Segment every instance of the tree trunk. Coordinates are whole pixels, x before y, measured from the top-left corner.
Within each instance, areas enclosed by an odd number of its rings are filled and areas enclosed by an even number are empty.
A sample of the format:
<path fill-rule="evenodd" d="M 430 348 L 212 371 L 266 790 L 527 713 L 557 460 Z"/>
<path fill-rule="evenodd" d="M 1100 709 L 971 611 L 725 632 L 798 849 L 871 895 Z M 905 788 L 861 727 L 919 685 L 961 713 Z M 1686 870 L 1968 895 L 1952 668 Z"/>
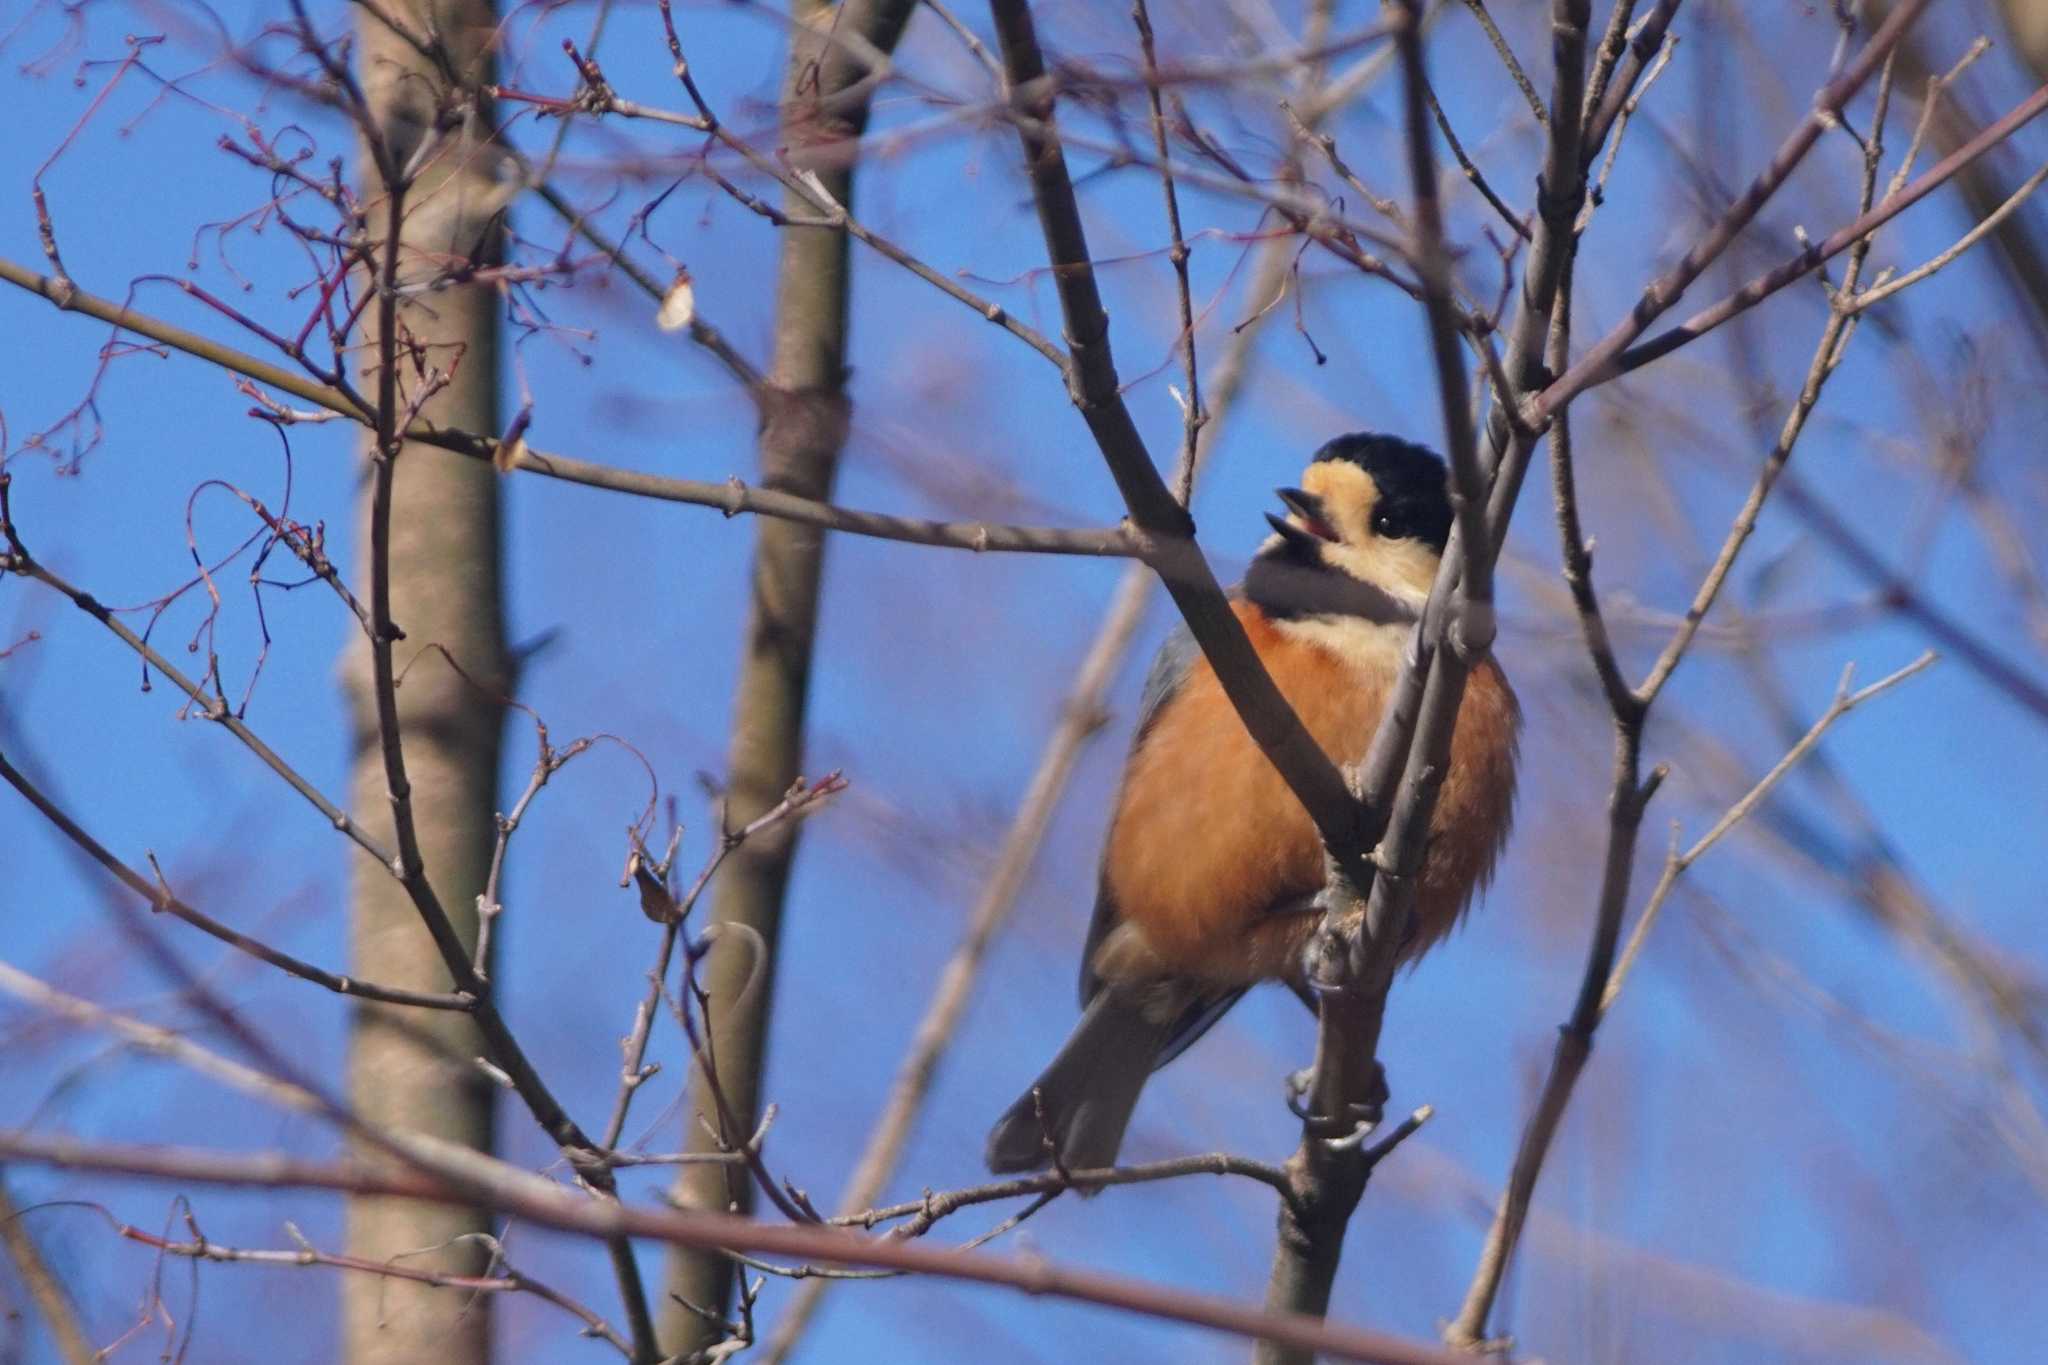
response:
<path fill-rule="evenodd" d="M 758 447 L 761 477 L 766 486 L 822 500 L 829 500 L 847 427 L 845 384 L 848 325 L 849 238 L 833 228 L 785 228 L 781 242 L 773 362 L 765 387 Z M 801 770 L 803 730 L 824 551 L 824 532 L 794 523 L 762 520 L 758 529 L 728 765 L 729 820 L 738 827 L 775 805 Z M 702 979 L 711 999 L 708 1043 L 735 1124 L 725 1137 L 733 1146 L 748 1139 L 757 1121 L 781 918 L 799 825 L 790 821 L 744 844 L 721 871 L 713 908 L 714 921 L 751 925 L 766 947 L 765 978 L 742 1008 L 732 1008 L 756 966 L 751 953 L 713 953 Z M 783 95 L 783 143 L 800 158 L 806 145 L 827 147 L 812 167 L 838 203 L 852 205 L 852 143 L 866 125 L 865 97 L 821 116 L 819 106 L 858 82 L 867 68 L 850 49 L 862 40 L 885 53 L 892 51 L 915 4 L 902 0 L 852 0 L 840 11 L 818 0 L 795 0 L 796 28 Z M 662 1338 L 667 1349 L 686 1354 L 720 1340 L 721 1330 L 675 1300 L 723 1314 L 732 1297 L 733 1262 L 714 1252 L 677 1252 L 672 1259 Z M 744 1167 L 707 1164 L 683 1167 L 673 1192 L 685 1208 L 750 1211 L 754 1193 Z M 700 1073 L 694 1078 L 684 1137 L 692 1150 L 716 1149 L 697 1117 L 718 1128 L 718 1110 Z M 816 216 L 800 196 L 788 195 L 790 213 Z"/>
<path fill-rule="evenodd" d="M 393 618 L 406 637 L 397 647 L 400 723 L 425 869 L 458 931 L 472 945 L 494 839 L 502 709 L 495 699 L 511 686 L 503 638 L 497 477 L 491 466 L 408 445 L 396 464 L 389 558 Z M 493 1088 L 472 1061 L 486 1050 L 466 1015 L 358 1007 L 350 1034 L 349 1099 L 364 1119 L 489 1151 L 493 1134 Z M 439 1365 L 483 1365 L 490 1355 L 488 1297 L 351 1274 L 342 1278 L 344 1358 L 355 1365 L 433 1360 Z M 485 110 L 444 131 L 445 146 L 429 150 L 407 195 L 401 279 L 444 270 L 452 259 L 495 259 L 499 195 L 488 171 L 496 158 L 471 150 L 489 132 Z M 399 309 L 400 326 L 428 349 L 425 362 L 454 376 L 421 412 L 427 421 L 473 431 L 497 431 L 497 298 L 489 287 L 453 286 Z M 397 165 L 405 166 L 434 127 L 458 108 L 445 75 L 368 10 L 359 25 L 360 79 Z M 406 893 L 392 876 L 359 860 L 353 875 L 351 941 L 354 971 L 381 982 L 445 991 L 449 975 Z M 453 1239 L 490 1228 L 483 1212 L 367 1197 L 349 1201 L 347 1251 L 373 1261 L 407 1253 L 407 1265 L 479 1275 L 488 1263 L 483 1247 Z M 352 804 L 355 815 L 391 843 L 390 797 L 380 753 L 367 643 L 359 635 L 349 645 L 343 672 L 353 716 Z M 463 83 L 488 82 L 493 9 L 478 0 L 391 0 L 383 11 L 418 34 L 435 34 Z M 372 233 L 379 233 L 383 186 L 367 157 L 361 177 Z M 369 365 L 376 365 L 375 306 L 365 310 Z M 428 645 L 445 647 L 476 685 L 463 681 Z M 403 361 L 400 402 L 419 380 Z M 357 572 L 366 584 L 370 573 L 366 530 Z M 359 526 L 367 526 L 367 471 Z M 374 372 L 361 389 L 375 394 Z"/>

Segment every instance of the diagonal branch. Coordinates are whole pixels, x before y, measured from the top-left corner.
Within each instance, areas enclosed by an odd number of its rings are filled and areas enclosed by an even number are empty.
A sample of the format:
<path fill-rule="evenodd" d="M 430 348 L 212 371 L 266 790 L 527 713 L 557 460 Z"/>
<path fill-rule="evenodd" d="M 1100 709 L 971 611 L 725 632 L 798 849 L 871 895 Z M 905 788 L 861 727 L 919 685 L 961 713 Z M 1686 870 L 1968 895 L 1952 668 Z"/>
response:
<path fill-rule="evenodd" d="M 1070 398 L 1090 429 L 1139 531 L 1153 538 L 1147 562 L 1158 572 L 1246 728 L 1307 810 L 1328 848 L 1343 861 L 1355 863 L 1360 851 L 1361 813 L 1342 777 L 1267 675 L 1193 536 L 1192 522 L 1160 477 L 1121 395 L 1108 329 L 1072 182 L 1054 125 L 1050 95 L 1044 93 L 1045 65 L 1027 0 L 991 0 L 1012 100 L 1025 116 L 1018 128 L 1065 323 L 1068 353 L 1064 368 Z"/>
<path fill-rule="evenodd" d="M 773 488 L 756 488 L 733 478 L 722 482 L 687 480 L 629 470 L 471 432 L 415 425 L 405 432 L 406 440 L 470 459 L 498 463 L 509 470 L 651 499 L 715 508 L 729 517 L 746 513 L 877 538 L 971 551 L 1141 557 L 1145 539 L 1125 528 L 1068 528 L 1017 526 L 975 521 L 941 522 L 859 510 Z M 344 392 L 198 334 L 33 272 L 11 261 L 0 259 L 0 280 L 41 296 L 61 308 L 91 316 L 357 422 L 368 420 Z"/>
<path fill-rule="evenodd" d="M 1884 205 L 1767 276 L 1768 289 L 1753 283 L 1733 298 L 1755 295 L 1739 306 L 1718 305 L 1627 356 L 1634 342 L 1720 257 L 1789 178 L 1825 131 L 1840 124 L 1846 104 L 1874 74 L 1932 0 L 1904 0 L 1839 75 L 1817 94 L 1810 112 L 1781 144 L 1764 168 L 1674 266 L 1647 286 L 1629 314 L 1572 366 L 1526 405 L 1524 419 L 1535 425 L 1582 391 L 1664 353 L 1817 266 L 1933 188 L 1933 182 L 1906 192 L 1907 198 L 1876 219 Z M 2005 135 L 2048 105 L 2048 87 L 1986 132 L 1978 153 Z"/>
<path fill-rule="evenodd" d="M 385 1003 L 422 1008 L 465 1011 L 474 1003 L 470 997 L 456 993 L 434 993 L 395 988 L 334 974 L 249 937 L 188 905 L 160 882 L 152 884 L 96 840 L 0 753 L 0 779 L 12 786 L 56 828 L 155 911 L 168 914 L 261 961 L 334 992 Z"/>
<path fill-rule="evenodd" d="M 1598 1011 L 1605 1012 L 1618 996 L 1676 880 L 1734 828 L 1754 812 L 1792 769 L 1800 763 L 1817 745 L 1834 723 L 1853 709 L 1931 666 L 1938 657 L 1930 651 L 1876 682 L 1851 692 L 1853 665 L 1845 667 L 1832 702 L 1800 739 L 1689 848 L 1671 851 L 1663 871 L 1598 998 Z"/>
<path fill-rule="evenodd" d="M 1642 366 L 1690 343 L 1813 271 L 1869 235 L 1974 164 L 1984 154 L 2048 110 L 2048 85 L 2044 85 L 1998 120 L 1987 126 L 1896 194 L 1892 194 L 1848 224 L 1736 290 L 1727 297 L 1647 341 L 1631 345 L 1642 330 L 1625 321 L 1602 346 L 1581 359 L 1554 387 L 1538 397 L 1540 410 L 1553 410 L 1561 400 Z"/>

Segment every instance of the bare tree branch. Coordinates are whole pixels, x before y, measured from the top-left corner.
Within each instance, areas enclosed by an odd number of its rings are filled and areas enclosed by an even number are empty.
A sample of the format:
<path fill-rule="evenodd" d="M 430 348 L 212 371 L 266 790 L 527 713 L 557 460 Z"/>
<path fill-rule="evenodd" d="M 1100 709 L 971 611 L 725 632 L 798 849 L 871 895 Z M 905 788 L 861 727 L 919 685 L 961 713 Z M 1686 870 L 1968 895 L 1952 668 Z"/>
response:
<path fill-rule="evenodd" d="M 1817 97 L 1815 108 L 1712 230 L 1674 268 L 1648 287 L 1630 315 L 1529 404 L 1524 418 L 1537 421 L 1580 392 L 1648 363 L 1693 340 L 1823 264 L 1918 201 L 2048 108 L 2048 87 L 2044 87 L 1897 194 L 1890 196 L 1849 224 L 1717 303 L 1645 343 L 1635 344 L 1650 323 L 1667 310 L 1728 245 L 1796 166 L 1827 126 L 1839 120 L 1844 104 L 1878 67 L 1925 5 L 1924 0 L 1905 0 L 1846 69 Z"/>
<path fill-rule="evenodd" d="M 469 432 L 415 427 L 406 430 L 406 440 L 479 461 L 501 463 L 505 469 L 633 495 L 714 508 L 729 516 L 750 513 L 822 528 L 898 541 L 984 552 L 1013 552 L 1138 557 L 1147 552 L 1145 538 L 1126 528 L 1075 529 L 1010 526 L 977 521 L 946 523 L 857 510 L 773 488 L 754 488 L 735 478 L 718 483 L 678 479 L 623 469 L 529 447 L 522 439 L 514 452 L 497 438 Z M 72 287 L 62 306 L 103 320 L 353 420 L 367 420 L 346 394 L 188 331 Z M 0 279 L 55 302 L 62 291 L 57 281 L 0 258 Z"/>
<path fill-rule="evenodd" d="M 1026 0 L 991 0 L 1010 89 L 1029 121 L 1018 126 L 1062 309 L 1070 351 L 1065 365 L 1069 396 L 1091 430 L 1138 530 L 1154 538 L 1153 564 L 1249 732 L 1303 804 L 1336 857 L 1356 859 L 1361 814 L 1344 781 L 1266 673 L 1192 535 L 1190 519 L 1162 480 L 1124 403 L 1084 229 L 1048 98 L 1034 95 L 1046 69 Z"/>
<path fill-rule="evenodd" d="M 127 1146 L 15 1132 L 0 1134 L 0 1160 L 242 1188 L 325 1189 L 490 1207 L 539 1226 L 601 1238 L 624 1236 L 659 1240 L 675 1246 L 753 1253 L 827 1264 L 907 1271 L 1083 1302 L 1256 1339 L 1276 1340 L 1299 1349 L 1368 1365 L 1458 1365 L 1458 1354 L 1363 1329 L 1326 1323 L 1296 1314 L 1275 1314 L 1223 1299 L 1096 1272 L 1073 1271 L 1038 1258 L 1007 1258 L 928 1247 L 905 1239 L 873 1238 L 827 1226 L 777 1226 L 718 1213 L 647 1209 L 584 1198 L 514 1167 L 474 1154 L 429 1176 L 367 1167 L 358 1163 L 323 1163 L 261 1153 L 226 1153 L 161 1145 Z"/>
<path fill-rule="evenodd" d="M 1160 177 L 1171 240 L 1169 259 L 1175 269 L 1180 322 L 1178 349 L 1182 351 L 1187 392 L 1179 399 L 1183 410 L 1183 443 L 1173 485 L 1176 498 L 1184 507 L 1190 502 L 1201 427 L 1208 417 L 1203 408 L 1196 350 L 1194 317 L 1188 272 L 1189 250 L 1183 234 L 1178 195 L 1170 169 L 1162 169 Z M 1143 58 L 1154 144 L 1163 168 L 1168 159 L 1168 143 L 1152 24 L 1145 0 L 1134 0 L 1133 14 Z"/>
<path fill-rule="evenodd" d="M 1751 815 L 1790 770 L 1807 757 L 1830 727 L 1849 711 L 1933 665 L 1937 656 L 1930 651 L 1867 687 L 1850 691 L 1854 665 L 1845 667 L 1833 701 L 1808 730 L 1752 788 L 1723 814 L 1696 842 L 1682 852 L 1674 849 L 1600 995 L 1599 1008 L 1604 1014 L 1618 996 L 1648 934 L 1678 878 L 1736 826 Z"/>
<path fill-rule="evenodd" d="M 21 542 L 6 501 L 7 476 L 0 476 L 0 529 L 9 545 L 8 571 L 30 577 L 57 590 L 106 627 L 200 707 L 201 714 L 223 726 L 405 887 L 426 922 L 448 924 L 432 887 L 419 875 L 406 880 L 402 859 L 389 852 L 264 743 L 224 702 L 184 675 L 90 595 L 75 588 L 31 558 Z M 540 1125 L 574 1163 L 595 1148 L 563 1108 L 534 1067 L 490 997 L 490 983 L 477 975 L 468 946 L 451 932 L 435 937 L 442 947 L 442 960 L 459 993 L 475 1001 L 470 1010 L 491 1049 L 494 1059 Z M 600 1163 L 586 1162 L 592 1187 L 608 1192 L 616 1187 L 612 1175 Z"/>
<path fill-rule="evenodd" d="M 177 1243 L 114 1219 L 113 1230 L 121 1237 L 170 1256 L 211 1263 L 331 1268 L 473 1294 L 525 1293 L 562 1309 L 583 1323 L 583 1335 L 603 1340 L 631 1360 L 632 1344 L 586 1305 L 505 1262 L 499 1239 L 478 1233 L 491 1257 L 493 1274 L 465 1275 L 411 1266 L 396 1257 L 376 1260 L 318 1250 L 287 1223 L 287 1230 L 300 1245 L 292 1249 L 255 1249 L 230 1246 L 203 1237 L 188 1213 L 188 1222 L 195 1234 L 193 1241 Z"/>
<path fill-rule="evenodd" d="M 152 910 L 171 915 L 225 943 L 292 976 L 317 984 L 331 991 L 385 1003 L 431 1009 L 466 1011 L 475 1002 L 460 993 L 431 993 L 394 988 L 331 973 L 245 935 L 195 909 L 175 895 L 160 881 L 152 884 L 110 852 L 65 813 L 0 753 L 0 778 L 12 786 L 59 831 L 149 905 Z"/>

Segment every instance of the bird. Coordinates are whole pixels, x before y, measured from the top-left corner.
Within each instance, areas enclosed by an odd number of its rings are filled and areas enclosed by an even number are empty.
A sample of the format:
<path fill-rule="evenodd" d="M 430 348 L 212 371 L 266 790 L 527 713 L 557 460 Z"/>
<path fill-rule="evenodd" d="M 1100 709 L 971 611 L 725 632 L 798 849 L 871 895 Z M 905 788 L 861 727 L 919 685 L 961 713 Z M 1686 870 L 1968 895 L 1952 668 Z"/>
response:
<path fill-rule="evenodd" d="M 1324 882 L 1324 852 L 1313 822 L 1240 721 L 1212 668 L 1182 625 L 1163 645 L 1144 684 L 1140 715 L 1111 815 L 1080 972 L 1081 1021 L 1042 1074 L 992 1127 L 984 1160 L 997 1175 L 1038 1169 L 1093 1170 L 1113 1166 L 1141 1091 L 1151 1074 L 1188 1048 L 1255 983 L 1280 979 L 1310 1001 L 1304 958 L 1321 918 L 1313 903 Z M 1445 463 L 1429 449 L 1392 435 L 1362 431 L 1336 437 L 1316 451 L 1297 486 L 1276 490 L 1286 515 L 1266 514 L 1271 527 L 1230 604 L 1268 673 L 1330 760 L 1344 766 L 1363 759 L 1397 678 L 1404 649 L 1434 582 L 1453 519 Z M 1411 963 L 1453 929 L 1495 866 L 1512 824 L 1520 717 L 1519 702 L 1490 653 L 1471 671 L 1454 732 L 1451 760 L 1433 813 L 1402 961 Z"/>

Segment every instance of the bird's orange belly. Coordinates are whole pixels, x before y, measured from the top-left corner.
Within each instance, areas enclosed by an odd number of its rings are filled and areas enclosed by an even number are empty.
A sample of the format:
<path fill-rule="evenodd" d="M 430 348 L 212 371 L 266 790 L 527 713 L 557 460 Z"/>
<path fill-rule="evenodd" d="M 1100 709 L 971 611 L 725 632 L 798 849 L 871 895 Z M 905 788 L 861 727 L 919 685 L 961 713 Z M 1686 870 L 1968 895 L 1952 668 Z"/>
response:
<path fill-rule="evenodd" d="M 1162 711 L 1129 764 L 1104 863 L 1108 889 L 1123 921 L 1138 929 L 1163 968 L 1214 974 L 1198 968 L 1257 918 L 1290 899 L 1313 895 L 1323 881 L 1323 853 L 1313 825 L 1280 776 L 1249 736 L 1206 661 L 1201 661 Z M 1354 761 L 1371 742 L 1385 687 L 1328 652 L 1279 630 L 1250 608 L 1238 609 L 1269 672 L 1324 751 L 1340 762 Z"/>
<path fill-rule="evenodd" d="M 1298 945 L 1290 938 L 1276 944 L 1272 915 L 1313 897 L 1323 883 L 1323 850 L 1311 820 L 1240 722 L 1207 662 L 1199 660 L 1182 687 L 1161 711 L 1128 765 L 1105 856 L 1105 887 L 1127 932 L 1109 941 L 1115 960 L 1095 964 L 1109 979 L 1158 972 L 1240 984 L 1279 973 L 1278 954 Z M 1505 834 L 1512 801 L 1517 709 L 1500 671 L 1488 660 L 1472 675 L 1454 742 L 1452 763 L 1436 813 L 1418 895 L 1416 951 L 1452 927 L 1475 885 L 1487 875 Z M 1325 753 L 1342 765 L 1360 760 L 1376 731 L 1405 627 L 1388 626 L 1387 650 L 1337 652 L 1240 604 L 1237 611 L 1270 674 Z"/>

